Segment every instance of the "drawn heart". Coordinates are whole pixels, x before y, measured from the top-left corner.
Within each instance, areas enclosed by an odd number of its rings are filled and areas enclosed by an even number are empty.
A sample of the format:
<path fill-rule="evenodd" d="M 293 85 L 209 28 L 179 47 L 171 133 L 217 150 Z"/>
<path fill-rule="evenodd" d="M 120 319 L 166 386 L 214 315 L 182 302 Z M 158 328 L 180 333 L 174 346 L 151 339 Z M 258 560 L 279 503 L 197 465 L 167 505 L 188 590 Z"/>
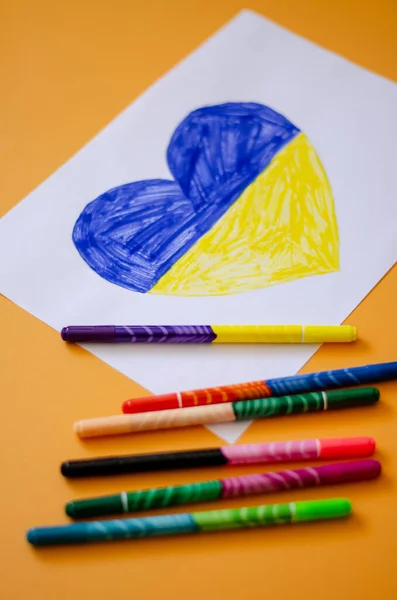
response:
<path fill-rule="evenodd" d="M 246 291 L 307 276 L 327 273 L 339 269 L 339 248 L 338 231 L 331 188 L 316 152 L 304 134 L 283 116 L 266 106 L 253 103 L 229 103 L 201 108 L 189 114 L 175 130 L 167 150 L 168 165 L 175 180 L 154 179 L 127 184 L 109 190 L 87 205 L 77 220 L 73 230 L 73 241 L 80 255 L 95 272 L 110 282 L 137 292 L 182 295 L 219 295 Z"/>

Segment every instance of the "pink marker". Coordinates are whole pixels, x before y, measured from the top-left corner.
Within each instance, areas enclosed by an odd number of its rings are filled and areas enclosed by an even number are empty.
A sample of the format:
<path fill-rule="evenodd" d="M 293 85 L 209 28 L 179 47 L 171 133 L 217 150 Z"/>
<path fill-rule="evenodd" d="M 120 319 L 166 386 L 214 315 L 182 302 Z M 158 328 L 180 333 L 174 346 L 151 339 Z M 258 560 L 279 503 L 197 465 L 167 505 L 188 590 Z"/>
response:
<path fill-rule="evenodd" d="M 238 497 L 260 494 L 266 494 L 302 488 L 346 483 L 370 480 L 377 478 L 382 470 L 379 461 L 368 459 L 363 460 L 329 464 L 324 466 L 311 466 L 295 469 L 225 478 L 218 480 L 128 492 L 123 492 L 113 495 L 71 501 L 65 507 L 67 515 L 75 519 L 89 518 L 113 514 L 119 514 L 202 501 L 219 501 L 225 498 Z"/>

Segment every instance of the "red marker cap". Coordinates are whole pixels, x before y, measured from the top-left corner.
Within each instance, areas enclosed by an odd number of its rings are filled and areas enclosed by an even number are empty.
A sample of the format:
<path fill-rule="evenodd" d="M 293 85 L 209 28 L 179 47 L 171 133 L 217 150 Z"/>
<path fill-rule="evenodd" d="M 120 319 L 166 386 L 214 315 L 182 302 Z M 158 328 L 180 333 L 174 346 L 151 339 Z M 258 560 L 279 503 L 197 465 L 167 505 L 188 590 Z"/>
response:
<path fill-rule="evenodd" d="M 146 397 L 127 400 L 122 405 L 122 409 L 123 413 L 138 413 L 178 408 L 180 405 L 176 394 L 172 393 L 159 396 Z"/>
<path fill-rule="evenodd" d="M 321 439 L 319 456 L 320 459 L 331 459 L 361 457 L 371 456 L 374 452 L 376 447 L 375 440 L 370 437 L 352 437 L 350 438 Z"/>

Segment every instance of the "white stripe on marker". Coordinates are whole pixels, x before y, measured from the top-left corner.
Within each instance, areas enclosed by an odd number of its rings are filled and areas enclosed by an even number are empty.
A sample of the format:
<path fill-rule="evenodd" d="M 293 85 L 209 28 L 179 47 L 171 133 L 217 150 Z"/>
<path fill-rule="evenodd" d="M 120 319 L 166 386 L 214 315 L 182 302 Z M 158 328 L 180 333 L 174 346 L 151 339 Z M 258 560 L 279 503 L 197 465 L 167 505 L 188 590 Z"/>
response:
<path fill-rule="evenodd" d="M 124 512 L 127 513 L 129 512 L 128 501 L 127 493 L 124 491 L 120 493 L 120 497 L 122 506 Z"/>

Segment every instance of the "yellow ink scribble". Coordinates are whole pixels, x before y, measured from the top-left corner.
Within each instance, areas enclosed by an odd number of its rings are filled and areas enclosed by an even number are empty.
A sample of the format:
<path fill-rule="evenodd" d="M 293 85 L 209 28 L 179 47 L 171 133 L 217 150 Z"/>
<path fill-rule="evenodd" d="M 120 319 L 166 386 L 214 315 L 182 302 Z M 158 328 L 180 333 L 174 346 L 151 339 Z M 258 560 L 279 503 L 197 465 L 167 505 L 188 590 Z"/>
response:
<path fill-rule="evenodd" d="M 309 276 L 328 273 L 339 269 L 339 238 L 332 191 L 323 167 L 315 150 L 304 134 L 300 134 L 275 156 L 269 165 L 245 191 L 223 216 L 159 281 L 152 289 L 150 293 L 190 296 L 232 294 L 256 289 Z"/>

